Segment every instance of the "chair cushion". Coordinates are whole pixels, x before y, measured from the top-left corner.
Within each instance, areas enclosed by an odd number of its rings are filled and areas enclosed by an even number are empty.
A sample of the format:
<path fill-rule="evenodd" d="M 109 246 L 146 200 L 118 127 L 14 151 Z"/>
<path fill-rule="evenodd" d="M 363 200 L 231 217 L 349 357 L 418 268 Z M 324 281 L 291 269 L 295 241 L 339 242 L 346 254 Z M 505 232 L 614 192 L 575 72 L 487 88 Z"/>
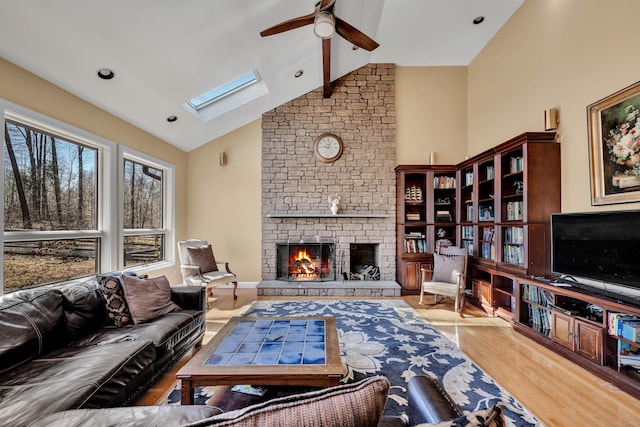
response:
<path fill-rule="evenodd" d="M 212 250 L 212 246 L 210 244 L 205 246 L 199 247 L 187 247 L 187 250 L 191 264 L 199 267 L 201 273 L 216 271 L 218 271 L 218 267 Z"/>
<path fill-rule="evenodd" d="M 389 380 L 382 376 L 375 376 L 353 383 L 313 391 L 296 395 L 279 398 L 238 410 L 224 413 L 187 425 L 191 427 L 206 426 L 289 426 L 296 421 L 304 421 L 305 427 L 356 427 L 377 426 L 383 412 L 390 386 Z"/>
<path fill-rule="evenodd" d="M 110 274 L 99 274 L 95 276 L 101 286 L 102 293 L 105 300 L 107 313 L 109 318 L 118 328 L 128 324 L 132 323 L 131 314 L 127 305 L 122 286 L 121 279 L 122 275 L 118 273 L 114 273 Z"/>
<path fill-rule="evenodd" d="M 125 275 L 121 277 L 125 298 L 131 314 L 134 324 L 139 324 L 151 320 L 180 309 L 171 299 L 171 288 L 168 279 L 164 276 L 150 279 L 146 279 Z"/>
<path fill-rule="evenodd" d="M 434 260 L 434 265 L 432 281 L 437 282 L 443 282 L 456 283 L 457 281 L 458 274 L 464 272 L 464 264 L 466 260 L 465 256 L 455 255 L 447 255 L 433 254 Z"/>

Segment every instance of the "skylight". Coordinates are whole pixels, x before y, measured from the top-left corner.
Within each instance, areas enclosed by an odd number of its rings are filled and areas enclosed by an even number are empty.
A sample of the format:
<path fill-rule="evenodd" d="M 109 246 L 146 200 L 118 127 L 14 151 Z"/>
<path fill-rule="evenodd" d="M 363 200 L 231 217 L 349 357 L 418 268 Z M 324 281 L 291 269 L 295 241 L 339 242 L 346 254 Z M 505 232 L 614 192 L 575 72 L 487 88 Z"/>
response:
<path fill-rule="evenodd" d="M 188 103 L 192 107 L 197 110 L 199 110 L 231 94 L 255 83 L 259 80 L 257 73 L 253 71 L 250 72 L 211 90 L 191 99 Z"/>

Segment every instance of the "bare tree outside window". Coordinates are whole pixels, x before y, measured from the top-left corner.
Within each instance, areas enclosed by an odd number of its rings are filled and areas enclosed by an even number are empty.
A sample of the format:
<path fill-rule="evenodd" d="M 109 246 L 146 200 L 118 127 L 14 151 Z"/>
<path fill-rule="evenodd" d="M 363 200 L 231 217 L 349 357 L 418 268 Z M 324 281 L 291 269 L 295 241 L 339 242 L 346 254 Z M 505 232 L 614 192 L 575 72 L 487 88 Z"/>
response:
<path fill-rule="evenodd" d="M 125 267 L 141 265 L 164 260 L 164 171 L 129 159 L 124 159 L 123 199 L 124 247 L 124 263 Z"/>
<path fill-rule="evenodd" d="M 97 230 L 97 168 L 98 150 L 11 120 L 5 120 L 4 132 L 5 140 L 4 171 L 4 232 L 23 232 L 21 240 L 10 239 L 5 233 L 4 260 L 4 292 L 38 285 L 52 281 L 60 281 L 89 275 L 96 272 L 99 238 L 81 239 L 55 239 L 39 237 L 38 232 Z M 37 271 L 40 277 L 34 277 L 32 273 Z"/>

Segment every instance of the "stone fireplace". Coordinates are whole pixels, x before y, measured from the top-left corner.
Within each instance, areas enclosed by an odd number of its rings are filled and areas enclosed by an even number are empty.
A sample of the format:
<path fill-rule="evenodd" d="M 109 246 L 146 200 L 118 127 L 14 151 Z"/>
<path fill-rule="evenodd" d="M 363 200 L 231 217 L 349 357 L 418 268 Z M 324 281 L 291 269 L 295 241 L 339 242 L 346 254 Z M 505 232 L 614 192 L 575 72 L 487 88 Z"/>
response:
<path fill-rule="evenodd" d="M 369 64 L 333 82 L 333 95 L 324 99 L 320 88 L 265 113 L 262 118 L 262 281 L 291 281 L 291 242 L 332 242 L 332 268 L 320 267 L 320 272 L 302 273 L 294 280 L 303 286 L 313 282 L 334 280 L 395 281 L 395 197 L 395 69 L 393 64 Z M 328 131 L 338 134 L 345 145 L 341 157 L 330 163 L 321 162 L 314 155 L 314 142 L 317 136 Z M 336 194 L 340 196 L 338 215 L 331 214 L 328 197 Z M 293 262 L 295 268 L 309 264 L 309 258 Z M 311 277 L 320 273 L 320 279 L 302 280 L 307 273 Z M 285 258 L 288 265 L 284 268 L 278 266 Z"/>

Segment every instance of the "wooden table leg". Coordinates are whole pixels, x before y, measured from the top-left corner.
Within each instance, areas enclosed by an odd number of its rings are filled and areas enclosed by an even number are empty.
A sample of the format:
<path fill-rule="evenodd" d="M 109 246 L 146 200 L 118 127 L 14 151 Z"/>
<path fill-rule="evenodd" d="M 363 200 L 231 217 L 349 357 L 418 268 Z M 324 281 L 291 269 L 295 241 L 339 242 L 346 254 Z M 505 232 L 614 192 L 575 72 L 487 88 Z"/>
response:
<path fill-rule="evenodd" d="M 181 379 L 181 405 L 194 405 L 194 391 L 191 380 Z"/>

